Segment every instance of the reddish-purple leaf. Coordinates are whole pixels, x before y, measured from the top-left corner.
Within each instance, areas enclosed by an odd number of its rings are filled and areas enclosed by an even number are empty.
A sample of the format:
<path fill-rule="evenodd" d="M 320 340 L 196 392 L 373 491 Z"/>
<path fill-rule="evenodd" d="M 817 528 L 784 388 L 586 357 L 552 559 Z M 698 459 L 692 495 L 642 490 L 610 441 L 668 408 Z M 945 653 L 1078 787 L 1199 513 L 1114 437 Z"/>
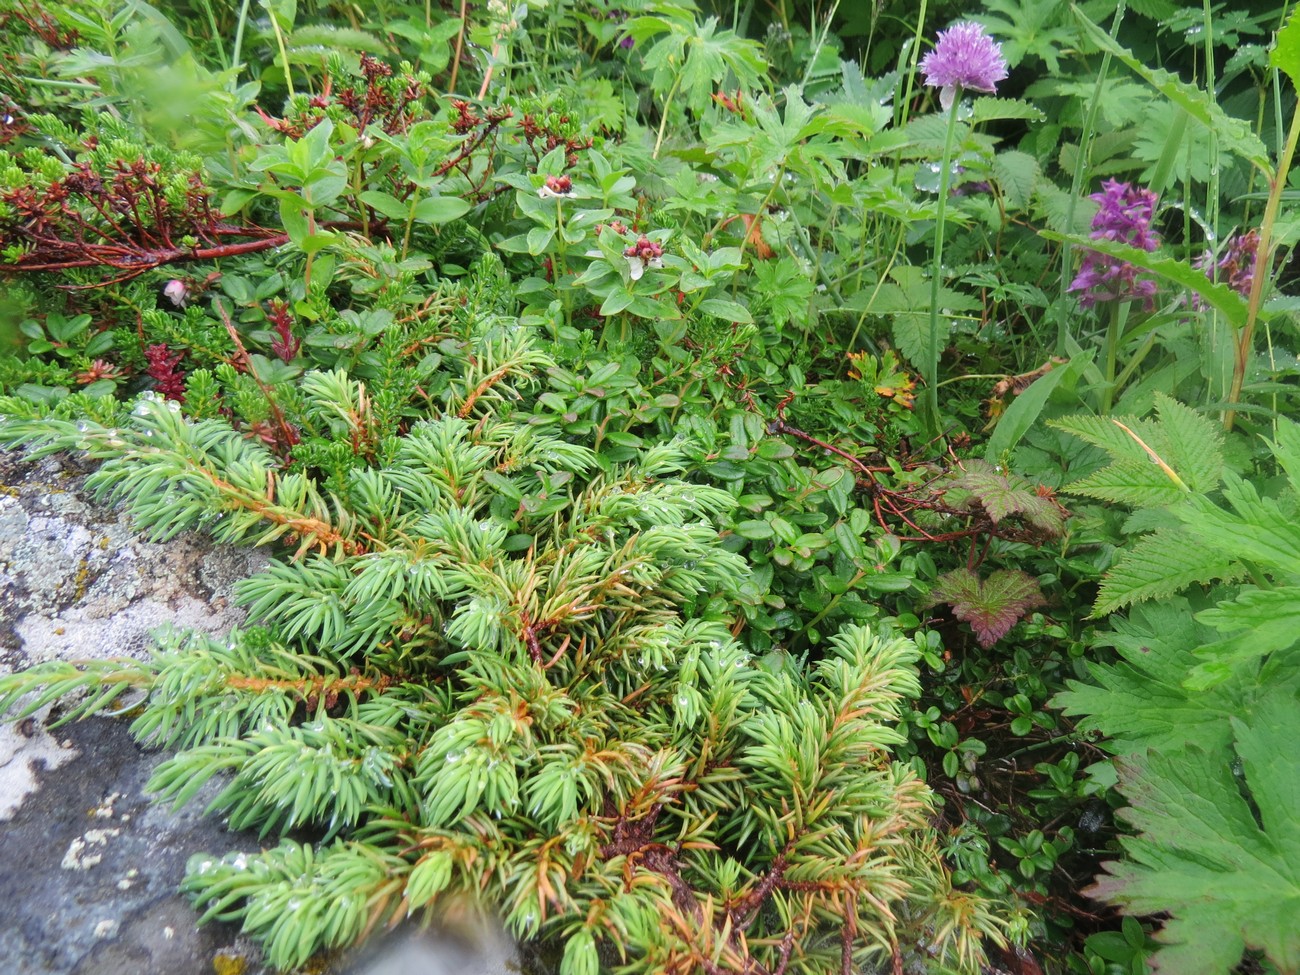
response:
<path fill-rule="evenodd" d="M 983 580 L 971 569 L 960 568 L 940 576 L 931 590 L 931 601 L 948 603 L 958 619 L 968 622 L 982 647 L 989 648 L 1008 632 L 1028 610 L 1044 604 L 1045 600 L 1036 580 L 1021 570 L 999 569 Z"/>
<path fill-rule="evenodd" d="M 992 522 L 996 525 L 1009 516 L 1018 516 L 1051 538 L 1062 535 L 1066 514 L 1050 495 L 1041 494 L 1027 481 L 979 459 L 973 458 L 963 461 L 963 473 L 952 481 L 948 489 L 969 510 L 972 501 L 983 507 Z M 970 497 L 964 497 L 965 492 L 969 492 Z"/>

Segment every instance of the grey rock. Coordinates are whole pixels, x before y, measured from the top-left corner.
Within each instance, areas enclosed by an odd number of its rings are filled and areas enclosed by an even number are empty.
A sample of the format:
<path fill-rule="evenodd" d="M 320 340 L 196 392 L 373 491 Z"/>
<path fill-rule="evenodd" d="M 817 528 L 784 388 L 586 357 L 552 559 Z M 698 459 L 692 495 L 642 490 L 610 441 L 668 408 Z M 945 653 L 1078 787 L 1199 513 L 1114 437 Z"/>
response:
<path fill-rule="evenodd" d="M 0 927 L 0 955 L 14 975 L 212 975 L 215 959 L 244 959 L 243 975 L 260 972 L 256 951 L 230 925 L 214 924 L 198 928 L 196 911 L 177 892 L 188 856 L 199 850 L 256 849 L 256 838 L 226 833 L 215 820 L 203 818 L 201 801 L 174 812 L 150 802 L 143 789 L 158 756 L 139 752 L 124 722 L 95 718 L 59 729 L 59 735 L 71 744 L 78 757 L 55 770 L 38 772 L 39 787 L 0 828 L 0 902 L 7 917 Z"/>
<path fill-rule="evenodd" d="M 261 847 L 255 835 L 230 832 L 202 811 L 221 785 L 213 781 L 190 804 L 176 811 L 152 803 L 144 789 L 153 769 L 165 756 L 139 749 L 124 722 L 98 718 L 50 728 L 50 707 L 17 724 L 0 721 L 0 953 L 11 975 L 266 975 L 259 951 L 230 924 L 196 925 L 198 913 L 178 892 L 187 859 L 198 853 L 255 852 Z M 267 562 L 258 550 L 213 546 L 195 535 L 156 544 L 141 538 L 126 515 L 92 499 L 83 487 L 87 468 L 75 459 L 56 455 L 33 463 L 0 451 L 0 675 L 48 660 L 147 656 L 155 629 L 166 625 L 222 634 L 245 619 L 231 598 L 233 585 Z M 400 930 L 393 935 L 312 966 L 315 975 L 441 975 L 492 975 L 519 970 L 513 946 L 497 932 L 421 934 Z"/>

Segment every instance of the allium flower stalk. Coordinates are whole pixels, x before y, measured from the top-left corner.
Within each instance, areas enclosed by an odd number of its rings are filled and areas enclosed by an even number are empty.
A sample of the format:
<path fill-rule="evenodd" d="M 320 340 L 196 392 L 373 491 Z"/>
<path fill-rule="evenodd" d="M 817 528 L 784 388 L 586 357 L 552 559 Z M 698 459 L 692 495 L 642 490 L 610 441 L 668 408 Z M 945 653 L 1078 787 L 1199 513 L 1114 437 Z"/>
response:
<path fill-rule="evenodd" d="M 940 100 L 948 117 L 940 171 L 940 181 L 935 220 L 935 241 L 931 271 L 928 340 L 922 363 L 925 384 L 924 415 L 929 430 L 936 435 L 940 428 L 938 401 L 938 362 L 941 350 L 940 331 L 940 289 L 942 276 L 946 207 L 951 182 L 953 153 L 957 128 L 957 104 L 960 91 L 966 89 L 994 93 L 997 83 L 1007 77 L 1007 67 L 999 44 L 986 35 L 982 26 L 972 23 L 961 23 L 939 33 L 934 49 L 919 63 L 925 83 L 940 88 Z"/>
<path fill-rule="evenodd" d="M 921 60 L 919 65 L 926 85 L 940 88 L 940 101 L 945 111 L 950 109 L 959 89 L 967 89 L 994 94 L 998 82 L 1007 78 L 1007 66 L 999 44 L 987 35 L 981 25 L 974 23 L 961 23 L 939 33 L 934 49 Z"/>
<path fill-rule="evenodd" d="M 1091 239 L 1123 243 L 1147 251 L 1153 251 L 1159 246 L 1159 237 L 1151 228 L 1157 197 L 1153 191 L 1134 187 L 1127 183 L 1111 180 L 1103 182 L 1103 191 L 1089 197 L 1100 205 L 1092 222 Z M 1156 284 L 1154 280 L 1139 276 L 1139 269 L 1130 263 L 1089 250 L 1085 251 L 1079 273 L 1069 287 L 1068 291 L 1081 291 L 1080 305 L 1088 309 L 1098 302 L 1140 299 L 1148 310 L 1153 307 Z"/>

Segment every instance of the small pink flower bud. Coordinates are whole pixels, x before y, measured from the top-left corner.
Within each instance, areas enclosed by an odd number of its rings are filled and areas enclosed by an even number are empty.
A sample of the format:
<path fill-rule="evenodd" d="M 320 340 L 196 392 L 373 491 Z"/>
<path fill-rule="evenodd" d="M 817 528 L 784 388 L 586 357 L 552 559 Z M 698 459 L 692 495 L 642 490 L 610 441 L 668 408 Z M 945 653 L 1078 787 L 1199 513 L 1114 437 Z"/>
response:
<path fill-rule="evenodd" d="M 188 295 L 188 288 L 185 282 L 179 279 L 173 279 L 165 285 L 163 291 L 164 295 L 177 307 L 183 307 L 186 302 Z"/>

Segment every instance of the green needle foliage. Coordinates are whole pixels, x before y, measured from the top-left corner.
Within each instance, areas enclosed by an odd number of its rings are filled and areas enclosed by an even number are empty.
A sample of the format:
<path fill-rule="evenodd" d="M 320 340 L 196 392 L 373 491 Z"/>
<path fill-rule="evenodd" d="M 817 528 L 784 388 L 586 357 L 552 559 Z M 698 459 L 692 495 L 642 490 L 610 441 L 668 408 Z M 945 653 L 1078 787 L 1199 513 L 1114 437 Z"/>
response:
<path fill-rule="evenodd" d="M 223 785 L 207 809 L 280 844 L 257 854 L 196 855 L 183 885 L 206 919 L 232 920 L 263 942 L 270 963 L 287 970 L 411 915 L 426 920 L 471 906 L 496 912 L 516 937 L 563 940 L 562 972 L 822 972 L 915 956 L 929 971 L 978 970 L 984 940 L 1004 941 L 1000 923 L 979 896 L 954 889 L 938 853 L 930 793 L 909 766 L 890 760 L 901 710 L 918 691 L 915 644 L 889 632 L 847 626 L 807 672 L 763 667 L 732 637 L 737 592 L 751 570 L 745 559 L 719 545 L 717 521 L 737 504 L 729 492 L 683 479 L 684 446 L 674 440 L 643 449 L 624 467 L 600 462 L 590 449 L 503 412 L 545 360 L 520 329 L 480 337 L 474 376 L 451 385 L 445 414 L 409 426 L 384 465 L 358 464 L 326 489 L 311 472 L 282 473 L 270 449 L 214 420 L 192 420 L 159 399 L 143 397 L 117 427 L 53 418 L 8 420 L 3 439 L 45 451 L 79 449 L 103 461 L 91 483 L 128 505 L 140 527 L 163 539 L 197 527 L 226 542 L 280 543 L 288 554 L 237 588 L 256 625 L 219 641 L 203 636 L 168 635 L 149 660 L 49 664 L 0 679 L 0 708 L 19 716 L 64 697 L 70 717 L 128 707 L 141 742 L 177 751 L 158 766 L 151 785 L 161 799 L 183 805 L 214 778 Z M 323 414 L 355 417 L 366 398 L 362 384 L 310 373 L 300 387 Z"/>

